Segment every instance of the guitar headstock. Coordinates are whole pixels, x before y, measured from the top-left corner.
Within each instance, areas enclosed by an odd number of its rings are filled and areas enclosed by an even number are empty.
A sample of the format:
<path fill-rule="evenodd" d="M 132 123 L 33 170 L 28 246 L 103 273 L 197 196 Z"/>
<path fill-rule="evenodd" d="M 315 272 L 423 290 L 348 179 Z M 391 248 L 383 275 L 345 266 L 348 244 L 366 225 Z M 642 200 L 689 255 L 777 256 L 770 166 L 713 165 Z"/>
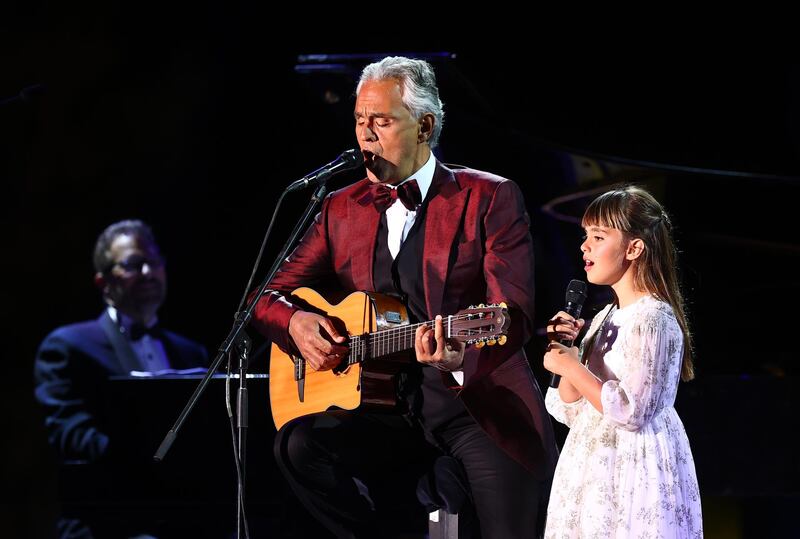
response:
<path fill-rule="evenodd" d="M 474 345 L 479 348 L 485 345 L 505 344 L 507 339 L 506 335 L 510 322 L 507 305 L 503 303 L 496 304 L 471 306 L 444 320 L 446 329 L 449 323 L 449 338 L 454 339 L 469 345 Z"/>

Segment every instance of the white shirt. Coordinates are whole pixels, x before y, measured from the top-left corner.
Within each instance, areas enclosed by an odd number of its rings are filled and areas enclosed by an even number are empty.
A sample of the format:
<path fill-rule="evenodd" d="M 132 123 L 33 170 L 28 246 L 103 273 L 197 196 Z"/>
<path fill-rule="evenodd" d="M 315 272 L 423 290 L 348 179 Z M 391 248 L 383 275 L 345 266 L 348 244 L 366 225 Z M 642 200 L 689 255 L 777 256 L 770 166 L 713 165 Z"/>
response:
<path fill-rule="evenodd" d="M 389 250 L 393 259 L 397 256 L 403 241 L 407 238 L 409 232 L 413 226 L 417 215 L 417 211 L 409 211 L 399 198 L 386 210 L 386 217 L 388 233 L 387 241 Z M 424 201 L 430 188 L 435 170 L 436 161 L 432 152 L 428 160 L 418 171 L 395 186 L 390 184 L 386 186 L 393 189 L 411 179 L 415 179 L 420 190 L 422 200 Z M 457 371 L 451 373 L 459 385 L 463 385 L 463 372 Z"/>
<path fill-rule="evenodd" d="M 408 210 L 399 198 L 385 210 L 388 233 L 387 241 L 389 250 L 393 259 L 397 256 L 403 241 L 406 239 L 416 219 L 417 212 Z M 396 185 L 386 185 L 393 189 L 411 179 L 415 179 L 420 190 L 422 200 L 424 201 L 430 188 L 435 170 L 436 161 L 432 152 L 428 160 L 418 171 Z"/>

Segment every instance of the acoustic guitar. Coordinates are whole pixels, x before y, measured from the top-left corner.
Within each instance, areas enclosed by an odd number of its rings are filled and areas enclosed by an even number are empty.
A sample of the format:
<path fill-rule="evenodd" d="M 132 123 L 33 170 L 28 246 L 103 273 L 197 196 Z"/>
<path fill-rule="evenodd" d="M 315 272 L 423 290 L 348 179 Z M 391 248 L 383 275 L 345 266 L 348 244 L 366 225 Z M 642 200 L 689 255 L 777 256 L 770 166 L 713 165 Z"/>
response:
<path fill-rule="evenodd" d="M 298 417 L 336 408 L 351 410 L 361 406 L 390 410 L 398 407 L 397 374 L 412 361 L 416 329 L 422 324 L 433 327 L 434 321 L 413 324 L 409 323 L 406 307 L 399 301 L 389 296 L 371 292 L 354 292 L 333 306 L 317 292 L 309 288 L 299 288 L 292 293 L 291 300 L 306 309 L 330 318 L 338 331 L 349 336 L 349 353 L 335 369 L 324 371 L 316 371 L 310 368 L 302 357 L 287 353 L 272 344 L 269 375 L 271 409 L 276 428 L 280 429 L 287 422 Z M 505 343 L 510 320 L 505 303 L 467 308 L 442 319 L 446 338 L 478 347 Z"/>

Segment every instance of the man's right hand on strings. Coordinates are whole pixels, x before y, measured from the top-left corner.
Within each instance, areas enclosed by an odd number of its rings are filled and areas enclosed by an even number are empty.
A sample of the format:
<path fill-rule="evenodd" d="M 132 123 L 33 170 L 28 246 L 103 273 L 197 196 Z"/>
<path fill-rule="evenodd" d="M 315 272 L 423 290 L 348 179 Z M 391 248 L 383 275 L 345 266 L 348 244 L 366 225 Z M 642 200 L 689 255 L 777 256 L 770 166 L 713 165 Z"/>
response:
<path fill-rule="evenodd" d="M 339 333 L 329 319 L 315 313 L 303 311 L 297 311 L 292 315 L 289 325 L 289 333 L 302 357 L 313 370 L 322 371 L 333 369 L 345 358 L 349 350 L 345 343 L 347 338 Z"/>

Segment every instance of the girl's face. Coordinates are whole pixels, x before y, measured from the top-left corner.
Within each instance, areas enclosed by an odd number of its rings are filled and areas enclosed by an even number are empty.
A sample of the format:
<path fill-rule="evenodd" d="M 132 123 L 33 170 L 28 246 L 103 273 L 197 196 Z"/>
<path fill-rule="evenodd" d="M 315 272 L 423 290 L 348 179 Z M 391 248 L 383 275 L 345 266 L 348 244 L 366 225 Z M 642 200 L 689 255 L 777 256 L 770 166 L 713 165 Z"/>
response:
<path fill-rule="evenodd" d="M 591 225 L 584 228 L 586 234 L 584 242 L 580 246 L 583 256 L 588 282 L 599 285 L 613 285 L 619 282 L 628 271 L 632 264 L 631 251 L 631 241 L 627 241 L 619 229 Z"/>

